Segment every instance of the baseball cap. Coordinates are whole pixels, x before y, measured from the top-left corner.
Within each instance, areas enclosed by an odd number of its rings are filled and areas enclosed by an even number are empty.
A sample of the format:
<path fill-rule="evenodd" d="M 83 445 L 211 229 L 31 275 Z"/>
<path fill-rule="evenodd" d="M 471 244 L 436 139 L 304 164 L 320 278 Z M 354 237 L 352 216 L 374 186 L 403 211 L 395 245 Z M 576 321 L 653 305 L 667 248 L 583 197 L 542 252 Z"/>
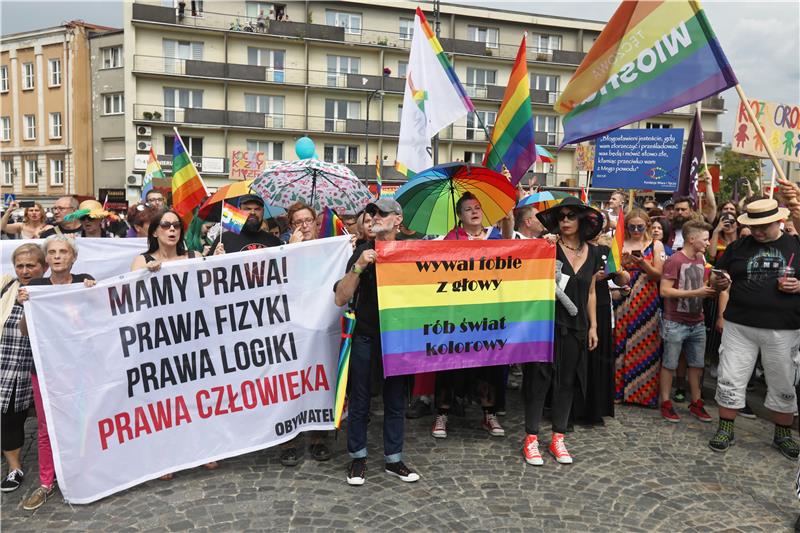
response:
<path fill-rule="evenodd" d="M 381 198 L 376 201 L 369 204 L 365 208 L 365 212 L 371 215 L 378 211 L 385 213 L 394 213 L 402 216 L 402 208 L 398 202 L 390 198 Z"/>
<path fill-rule="evenodd" d="M 240 197 L 238 202 L 239 206 L 243 205 L 244 203 L 251 202 L 255 202 L 259 204 L 263 207 L 264 203 L 263 199 L 258 195 L 254 194 L 248 194 Z"/>

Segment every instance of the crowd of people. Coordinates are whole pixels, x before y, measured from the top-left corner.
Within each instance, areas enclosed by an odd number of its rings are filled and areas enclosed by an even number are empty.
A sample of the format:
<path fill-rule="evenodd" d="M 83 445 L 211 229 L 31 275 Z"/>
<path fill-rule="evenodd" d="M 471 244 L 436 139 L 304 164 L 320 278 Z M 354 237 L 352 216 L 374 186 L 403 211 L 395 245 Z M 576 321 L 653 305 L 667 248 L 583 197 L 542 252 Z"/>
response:
<path fill-rule="evenodd" d="M 715 401 L 719 407 L 718 425 L 707 446 L 722 453 L 735 443 L 735 417 L 751 414 L 745 392 L 759 363 L 768 387 L 764 404 L 775 424 L 772 444 L 783 456 L 797 460 L 800 449 L 790 430 L 798 407 L 795 378 L 800 362 L 800 288 L 795 269 L 800 260 L 800 187 L 783 181 L 777 199 L 751 197 L 742 203 L 726 202 L 717 207 L 710 194 L 701 207 L 684 196 L 660 206 L 653 201 L 627 206 L 625 192 L 613 193 L 606 212 L 571 197 L 541 212 L 529 205 L 511 212 L 495 226 L 484 227 L 480 200 L 466 192 L 456 202 L 457 224 L 443 240 L 546 239 L 554 245 L 561 297 L 556 302 L 552 362 L 478 368 L 382 378 L 375 241 L 434 239 L 404 227 L 402 205 L 390 198 L 377 198 L 361 212 L 341 217 L 354 249 L 341 278 L 332 289 L 335 305 L 353 309 L 357 315 L 350 360 L 346 448 L 351 458 L 346 477 L 348 485 L 364 485 L 367 471 L 367 430 L 372 396 L 383 395 L 384 472 L 411 483 L 421 476 L 403 462 L 405 418 L 431 417 L 431 437 L 449 438 L 449 417 L 466 416 L 471 403 L 481 408 L 480 426 L 493 437 L 505 437 L 506 392 L 521 375 L 525 436 L 520 446 L 525 463 L 544 466 L 544 448 L 561 465 L 574 462 L 564 439 L 575 424 L 602 425 L 620 403 L 659 409 L 664 421 L 679 423 L 688 394 L 687 414 L 709 424 L 714 419 L 706 410 L 701 387 L 707 374 L 717 377 Z M 161 193 L 153 190 L 144 201 L 131 207 L 123 222 L 93 199 L 79 203 L 69 196 L 57 200 L 49 224 L 40 205 L 27 206 L 22 222 L 12 223 L 7 212 L 1 219 L 3 233 L 45 240 L 42 246 L 24 243 L 13 251 L 14 275 L 3 278 L 0 308 L 2 323 L 0 393 L 2 404 L 2 450 L 10 470 L 2 481 L 2 491 L 15 491 L 24 480 L 21 452 L 26 416 L 32 403 L 36 409 L 40 485 L 24 500 L 23 507 L 31 511 L 45 503 L 55 484 L 52 454 L 23 311 L 28 285 L 95 283 L 90 274 L 72 272 L 82 238 L 145 237 L 148 249 L 134 258 L 130 269 L 158 270 L 164 262 L 206 255 L 240 252 L 319 239 L 321 217 L 311 206 L 297 202 L 281 217 L 265 218 L 265 201 L 254 193 L 239 198 L 237 204 L 248 216 L 241 233 L 221 232 L 219 226 L 196 219 L 186 229 Z M 620 269 L 607 273 L 613 234 L 620 212 L 625 219 Z M 331 458 L 327 432 L 312 432 L 308 437 L 310 457 L 321 462 Z M 280 446 L 280 462 L 289 468 L 300 461 L 297 438 Z M 545 417 L 551 422 L 551 439 L 539 444 Z"/>

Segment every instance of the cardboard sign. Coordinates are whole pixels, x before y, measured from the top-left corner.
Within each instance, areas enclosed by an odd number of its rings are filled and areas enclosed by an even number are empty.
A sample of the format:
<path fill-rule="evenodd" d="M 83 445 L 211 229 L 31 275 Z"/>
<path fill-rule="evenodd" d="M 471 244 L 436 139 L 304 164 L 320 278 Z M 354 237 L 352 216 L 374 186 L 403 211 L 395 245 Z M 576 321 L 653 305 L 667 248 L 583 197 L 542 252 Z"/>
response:
<path fill-rule="evenodd" d="M 764 130 L 767 141 L 778 159 L 800 163 L 800 105 L 784 104 L 759 100 L 750 100 L 749 103 L 757 120 Z M 768 157 L 767 151 L 757 135 L 754 127 L 748 119 L 744 105 L 740 102 L 732 137 L 731 148 L 733 152 L 764 158 Z"/>

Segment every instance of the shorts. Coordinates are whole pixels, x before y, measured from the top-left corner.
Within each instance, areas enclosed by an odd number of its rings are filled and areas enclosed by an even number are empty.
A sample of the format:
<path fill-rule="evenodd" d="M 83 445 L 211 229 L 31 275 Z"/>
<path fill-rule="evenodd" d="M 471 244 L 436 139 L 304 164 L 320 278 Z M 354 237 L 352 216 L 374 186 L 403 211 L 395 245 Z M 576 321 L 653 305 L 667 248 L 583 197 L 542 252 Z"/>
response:
<path fill-rule="evenodd" d="M 681 353 L 685 356 L 688 366 L 695 368 L 702 368 L 706 365 L 704 356 L 706 336 L 705 324 L 702 322 L 692 325 L 685 324 L 663 319 L 662 324 L 663 350 L 662 365 L 665 369 L 676 370 Z"/>
<path fill-rule="evenodd" d="M 797 367 L 794 357 L 800 345 L 800 330 L 774 330 L 752 327 L 725 321 L 719 353 L 720 357 L 717 388 L 715 400 L 722 407 L 732 409 L 742 409 L 745 405 L 746 385 L 751 375 L 760 350 L 768 391 L 764 405 L 769 409 L 779 413 L 794 413 L 797 408 L 795 393 L 795 387 Z"/>

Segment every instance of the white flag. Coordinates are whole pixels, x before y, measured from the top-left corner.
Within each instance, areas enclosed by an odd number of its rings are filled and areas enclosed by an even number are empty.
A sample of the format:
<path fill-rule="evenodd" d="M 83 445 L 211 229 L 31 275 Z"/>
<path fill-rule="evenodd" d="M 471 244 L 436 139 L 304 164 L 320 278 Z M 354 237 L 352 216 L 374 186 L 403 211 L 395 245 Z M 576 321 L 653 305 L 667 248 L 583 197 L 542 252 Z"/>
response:
<path fill-rule="evenodd" d="M 421 10 L 417 7 L 414 30 L 409 59 L 400 128 L 400 132 L 396 168 L 408 177 L 433 165 L 430 139 L 442 129 L 463 117 L 474 108 L 441 46 Z"/>

